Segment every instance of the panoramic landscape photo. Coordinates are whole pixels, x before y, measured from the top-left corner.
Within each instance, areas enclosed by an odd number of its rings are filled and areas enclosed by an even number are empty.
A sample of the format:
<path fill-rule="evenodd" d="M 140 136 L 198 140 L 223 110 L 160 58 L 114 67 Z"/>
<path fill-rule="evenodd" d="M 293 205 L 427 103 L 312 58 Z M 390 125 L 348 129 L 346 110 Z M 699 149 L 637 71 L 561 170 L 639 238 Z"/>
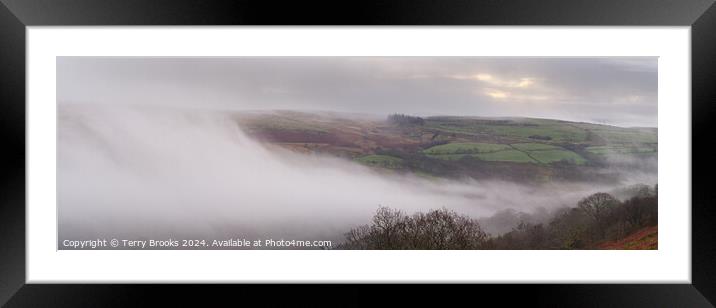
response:
<path fill-rule="evenodd" d="M 57 171 L 58 249 L 236 249 L 411 250 L 658 249 L 658 166 L 657 91 L 658 57 L 57 57 Z"/>

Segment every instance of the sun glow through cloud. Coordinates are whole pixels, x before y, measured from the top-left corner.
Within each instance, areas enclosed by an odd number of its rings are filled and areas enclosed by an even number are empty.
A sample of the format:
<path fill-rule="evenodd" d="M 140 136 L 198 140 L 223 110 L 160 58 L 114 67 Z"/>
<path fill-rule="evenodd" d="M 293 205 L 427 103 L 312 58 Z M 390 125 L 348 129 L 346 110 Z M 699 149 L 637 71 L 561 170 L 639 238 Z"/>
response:
<path fill-rule="evenodd" d="M 608 119 L 609 123 L 623 125 L 656 126 L 657 58 L 523 58 L 437 57 L 253 58 L 244 58 L 168 59 L 90 58 L 66 58 L 58 63 L 58 71 L 67 76 L 59 81 L 57 99 L 63 103 L 91 102 L 122 105 L 128 102 L 178 106 L 193 106 L 198 101 L 218 109 L 259 109 L 263 108 L 333 110 L 348 112 L 385 114 L 396 112 L 419 114 L 465 113 L 480 116 L 512 114 L 518 108 L 527 113 L 536 113 L 545 118 L 566 118 L 586 121 Z M 538 110 L 530 110 L 526 104 L 539 104 Z M 105 93 L 123 93 L 109 96 Z"/>
<path fill-rule="evenodd" d="M 523 77 L 516 79 L 509 79 L 499 78 L 491 74 L 483 73 L 477 73 L 479 74 L 467 75 L 452 75 L 448 77 L 450 78 L 460 80 L 473 80 L 481 82 L 493 86 L 511 88 L 525 88 L 533 86 L 535 83 L 535 78 L 529 77 Z"/>
<path fill-rule="evenodd" d="M 488 90 L 484 93 L 487 95 L 493 98 L 498 99 L 503 99 L 508 97 L 508 93 L 497 90 Z"/>

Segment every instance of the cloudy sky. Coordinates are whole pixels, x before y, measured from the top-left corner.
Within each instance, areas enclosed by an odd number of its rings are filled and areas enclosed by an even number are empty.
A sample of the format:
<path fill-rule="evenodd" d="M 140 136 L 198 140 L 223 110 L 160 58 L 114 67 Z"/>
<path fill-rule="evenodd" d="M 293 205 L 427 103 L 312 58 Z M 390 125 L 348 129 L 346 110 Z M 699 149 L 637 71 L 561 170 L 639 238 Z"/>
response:
<path fill-rule="evenodd" d="M 657 126 L 657 57 L 565 58 L 411 57 L 259 57 L 237 58 L 123 58 L 57 57 L 57 98 L 59 104 L 158 104 L 197 108 L 257 110 L 272 109 L 314 110 L 377 114 L 402 113 L 427 116 L 432 115 L 506 116 L 536 117 L 595 122 L 625 126 Z"/>

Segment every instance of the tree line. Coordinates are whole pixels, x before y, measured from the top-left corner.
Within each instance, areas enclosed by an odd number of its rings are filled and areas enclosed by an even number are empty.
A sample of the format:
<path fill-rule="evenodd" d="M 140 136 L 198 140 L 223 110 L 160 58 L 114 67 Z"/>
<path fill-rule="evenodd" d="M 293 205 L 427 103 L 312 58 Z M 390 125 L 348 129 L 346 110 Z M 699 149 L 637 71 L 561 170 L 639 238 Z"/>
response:
<path fill-rule="evenodd" d="M 635 195 L 623 201 L 607 193 L 595 193 L 580 200 L 575 207 L 558 210 L 548 222 L 535 224 L 523 222 L 519 224 L 509 232 L 493 237 L 484 231 L 477 220 L 444 208 L 408 215 L 402 211 L 385 207 L 379 207 L 370 223 L 350 230 L 346 235 L 346 241 L 339 245 L 337 249 L 411 249 L 415 250 L 454 249 L 494 249 L 505 250 L 528 249 L 595 249 L 599 243 L 621 239 L 640 229 L 658 224 L 657 206 L 658 200 L 658 187 L 642 185 L 638 187 Z"/>
<path fill-rule="evenodd" d="M 400 126 L 409 125 L 424 125 L 425 121 L 423 118 L 415 116 L 411 116 L 403 114 L 399 114 L 395 113 L 397 114 L 392 114 L 388 116 L 388 121 L 392 123 L 396 124 Z"/>

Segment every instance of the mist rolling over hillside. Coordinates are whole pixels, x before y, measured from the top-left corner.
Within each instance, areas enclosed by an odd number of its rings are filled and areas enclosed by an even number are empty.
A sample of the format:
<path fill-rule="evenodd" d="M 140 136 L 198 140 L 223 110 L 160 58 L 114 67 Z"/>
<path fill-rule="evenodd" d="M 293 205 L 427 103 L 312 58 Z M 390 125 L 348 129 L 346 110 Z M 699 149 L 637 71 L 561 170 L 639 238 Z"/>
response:
<path fill-rule="evenodd" d="M 594 167 L 594 174 L 603 169 L 606 178 L 618 177 L 618 181 L 609 184 L 603 180 L 560 181 L 536 178 L 528 181 L 507 181 L 498 173 L 481 178 L 471 178 L 460 172 L 453 174 L 431 174 L 428 169 L 410 169 L 409 158 L 398 158 L 402 164 L 396 166 L 364 160 L 378 148 L 389 150 L 391 145 L 440 164 L 445 159 L 431 157 L 432 141 L 420 141 L 423 135 L 402 137 L 403 127 L 386 120 L 352 120 L 346 115 L 320 115 L 289 113 L 293 122 L 327 129 L 323 135 L 306 127 L 292 126 L 273 117 L 286 112 L 259 114 L 246 115 L 241 113 L 161 108 L 88 106 L 60 106 L 58 134 L 58 193 L 61 237 L 81 238 L 85 235 L 142 238 L 178 237 L 205 238 L 240 235 L 247 238 L 280 238 L 341 240 L 344 230 L 368 220 L 378 206 L 387 206 L 409 212 L 422 211 L 443 207 L 476 217 L 487 217 L 507 208 L 528 213 L 572 205 L 580 198 L 593 192 L 635 183 L 628 173 L 615 173 L 608 166 Z M 473 158 L 479 168 L 505 164 L 507 169 L 494 168 L 495 172 L 503 172 L 507 178 L 520 168 L 549 171 L 556 167 L 536 161 L 485 161 L 469 156 L 453 162 L 458 166 Z M 349 135 L 351 130 L 360 130 L 364 126 L 376 129 L 372 138 Z M 278 136 L 265 137 L 257 127 L 267 127 Z M 356 146 L 336 135 L 345 131 L 346 139 L 358 138 Z M 587 168 L 580 162 L 558 168 Z M 247 136 L 244 129 L 264 137 L 257 139 Z M 289 137 L 291 142 L 283 142 L 276 137 Z M 638 177 L 657 174 L 636 172 Z M 243 121 L 250 121 L 254 128 L 246 127 Z M 313 148 L 323 150 L 309 152 Z"/>
<path fill-rule="evenodd" d="M 656 63 L 654 58 L 604 59 L 373 57 L 259 58 L 126 58 L 58 57 L 57 158 L 58 248 L 67 250 L 66 240 L 120 239 L 135 240 L 272 240 L 332 241 L 331 249 L 604 249 L 618 247 L 656 247 L 658 163 L 658 131 L 656 127 Z M 157 249 L 313 249 L 317 247 L 200 246 L 161 247 Z M 113 246 L 106 249 L 138 249 L 134 246 Z"/>

